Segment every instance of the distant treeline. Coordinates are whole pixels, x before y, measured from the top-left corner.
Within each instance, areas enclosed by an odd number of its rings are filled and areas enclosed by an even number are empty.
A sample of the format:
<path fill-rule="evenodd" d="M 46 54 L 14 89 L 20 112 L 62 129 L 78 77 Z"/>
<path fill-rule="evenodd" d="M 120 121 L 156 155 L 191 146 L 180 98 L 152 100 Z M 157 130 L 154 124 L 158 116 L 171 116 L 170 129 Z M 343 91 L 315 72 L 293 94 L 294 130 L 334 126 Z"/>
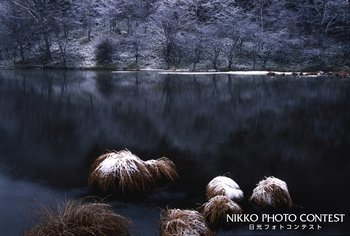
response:
<path fill-rule="evenodd" d="M 130 69 L 149 67 L 234 70 L 232 69 L 291 69 L 314 70 L 349 70 L 350 64 L 350 1 L 346 0 L 74 0 L 0 0 L 0 64 L 75 67 L 79 65 L 123 67 Z"/>

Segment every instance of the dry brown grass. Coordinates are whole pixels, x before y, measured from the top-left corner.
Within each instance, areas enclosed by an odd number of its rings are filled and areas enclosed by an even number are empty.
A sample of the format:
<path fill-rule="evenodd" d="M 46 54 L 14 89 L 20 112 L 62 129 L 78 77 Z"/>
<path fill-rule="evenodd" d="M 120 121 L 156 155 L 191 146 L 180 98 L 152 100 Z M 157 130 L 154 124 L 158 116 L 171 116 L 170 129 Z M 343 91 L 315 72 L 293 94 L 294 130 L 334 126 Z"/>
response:
<path fill-rule="evenodd" d="M 252 195 L 248 201 L 255 203 L 259 208 L 265 209 L 263 208 L 282 209 L 290 209 L 292 206 L 292 202 L 287 186 L 285 182 L 277 178 L 273 177 L 268 177 L 258 183 L 257 187 L 253 191 Z"/>
<path fill-rule="evenodd" d="M 39 216 L 36 224 L 30 229 L 24 232 L 23 236 L 100 236 L 113 236 L 117 235 L 122 236 L 127 236 L 131 235 L 129 228 L 131 225 L 131 221 L 113 212 L 110 205 L 99 203 L 83 203 L 80 201 L 70 201 L 61 206 L 55 211 L 44 208 L 39 209 Z"/>
<path fill-rule="evenodd" d="M 216 196 L 212 198 L 211 198 L 208 202 L 202 205 L 201 210 L 202 214 L 205 218 L 210 226 L 210 227 L 215 228 L 217 228 L 225 225 L 226 221 L 227 214 L 240 214 L 243 212 L 240 206 L 229 198 L 230 197 L 224 196 Z"/>
<path fill-rule="evenodd" d="M 134 192 L 143 191 L 153 186 L 162 176 L 172 181 L 178 177 L 174 163 L 170 160 L 164 157 L 154 160 L 144 161 L 139 158 L 126 149 L 118 152 L 111 152 L 98 157 L 92 165 L 91 171 L 88 182 L 91 187 L 95 186 L 105 192 L 116 189 L 116 183 L 122 192 Z"/>
<path fill-rule="evenodd" d="M 209 229 L 203 216 L 199 212 L 192 210 L 169 209 L 161 211 L 160 226 L 160 235 L 163 236 L 212 236 L 213 234 L 211 230 Z"/>
<path fill-rule="evenodd" d="M 175 164 L 169 159 L 165 157 L 162 157 L 156 160 L 149 160 L 145 162 L 146 164 L 149 168 L 153 176 L 157 176 L 159 178 L 164 177 L 168 179 L 169 180 L 174 181 L 177 177 L 178 179 L 178 174 L 176 170 Z"/>

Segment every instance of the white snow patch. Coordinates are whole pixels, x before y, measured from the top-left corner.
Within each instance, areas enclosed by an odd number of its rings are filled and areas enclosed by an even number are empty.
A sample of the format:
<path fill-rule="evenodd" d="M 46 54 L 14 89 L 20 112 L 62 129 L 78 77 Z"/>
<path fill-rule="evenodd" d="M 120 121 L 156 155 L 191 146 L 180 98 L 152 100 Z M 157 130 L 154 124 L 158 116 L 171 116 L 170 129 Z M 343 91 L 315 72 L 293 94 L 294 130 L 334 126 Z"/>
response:
<path fill-rule="evenodd" d="M 225 188 L 225 192 L 228 197 L 233 200 L 240 200 L 244 198 L 244 196 L 243 191 L 239 189 Z"/>
<path fill-rule="evenodd" d="M 220 74 L 227 74 L 227 72 L 193 72 L 177 71 L 161 71 L 157 73 L 162 74 L 172 74 L 189 75 L 203 75 Z"/>
<path fill-rule="evenodd" d="M 156 166 L 158 163 L 158 161 L 153 159 L 145 161 L 145 164 L 152 166 Z"/>
<path fill-rule="evenodd" d="M 226 185 L 231 188 L 239 189 L 240 188 L 238 184 L 233 180 L 232 179 L 225 176 L 218 176 L 216 177 L 210 181 L 208 185 L 209 187 L 213 185 L 213 186 L 220 185 Z"/>
<path fill-rule="evenodd" d="M 112 71 L 112 73 L 117 74 L 131 73 L 134 73 L 136 71 Z"/>
<path fill-rule="evenodd" d="M 231 72 L 227 72 L 228 74 L 239 75 L 266 75 L 270 72 L 268 71 L 233 71 Z M 272 72 L 275 73 L 277 72 Z"/>
<path fill-rule="evenodd" d="M 108 157 L 110 158 L 107 158 L 99 164 L 97 168 L 101 176 L 105 176 L 111 174 L 116 175 L 117 166 L 119 161 L 120 161 L 119 159 L 112 157 Z"/>

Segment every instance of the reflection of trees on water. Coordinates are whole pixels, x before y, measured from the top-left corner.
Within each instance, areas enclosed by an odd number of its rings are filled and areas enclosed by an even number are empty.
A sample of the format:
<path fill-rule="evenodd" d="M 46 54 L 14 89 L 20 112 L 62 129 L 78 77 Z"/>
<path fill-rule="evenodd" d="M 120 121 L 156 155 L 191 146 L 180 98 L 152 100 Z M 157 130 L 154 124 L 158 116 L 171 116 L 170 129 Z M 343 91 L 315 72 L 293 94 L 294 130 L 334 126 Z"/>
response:
<path fill-rule="evenodd" d="M 340 163 L 348 163 L 347 158 L 350 153 L 350 110 L 350 82 L 328 78 L 311 79 L 248 77 L 239 77 L 230 75 L 202 76 L 188 76 L 160 75 L 148 73 L 115 74 L 104 72 L 45 72 L 40 71 L 16 72 L 0 72 L 0 130 L 4 130 L 0 138 L 0 149 L 8 151 L 6 162 L 13 166 L 20 162 L 27 166 L 27 174 L 34 173 L 52 184 L 73 186 L 84 185 L 90 162 L 98 153 L 108 149 L 128 148 L 144 158 L 153 158 L 165 155 L 173 159 L 179 166 L 183 179 L 190 183 L 204 183 L 217 175 L 229 172 L 245 186 L 252 187 L 264 175 L 277 175 L 284 179 L 290 179 L 291 188 L 296 187 L 303 177 L 308 176 L 313 180 L 315 173 L 322 171 L 324 174 L 313 181 L 340 181 L 350 168 Z M 314 183 L 310 181 L 303 189 L 312 195 Z M 57 178 L 63 170 L 73 181 Z"/>
<path fill-rule="evenodd" d="M 139 86 L 140 82 L 139 79 L 139 75 L 137 72 L 135 75 L 135 94 L 138 95 L 139 90 Z"/>
<path fill-rule="evenodd" d="M 192 75 L 192 81 L 193 87 L 195 91 L 195 95 L 196 94 L 198 99 L 201 99 L 202 92 L 201 83 L 197 80 L 196 75 Z"/>
<path fill-rule="evenodd" d="M 213 87 L 212 95 L 214 96 L 217 95 L 218 91 L 216 74 L 215 73 L 212 77 L 212 81 L 213 85 L 212 87 Z"/>
<path fill-rule="evenodd" d="M 175 88 L 174 88 L 172 83 L 173 79 L 171 75 L 167 75 L 165 79 L 164 78 L 163 87 L 163 94 L 165 102 L 164 101 L 163 115 L 165 115 L 169 112 L 171 107 L 172 107 L 173 101 L 173 92 Z"/>
<path fill-rule="evenodd" d="M 8 153 L 5 162 L 14 168 L 22 169 L 26 175 L 43 178 L 50 182 L 55 182 L 60 185 L 64 182 L 69 182 L 69 180 L 57 178 L 61 168 L 63 169 L 69 161 L 70 155 L 75 153 L 74 146 L 77 140 L 74 136 L 77 129 L 78 122 L 72 115 L 67 112 L 75 109 L 71 102 L 71 93 L 69 96 L 65 94 L 65 87 L 67 82 L 66 73 L 60 73 L 56 76 L 51 73 L 37 71 L 36 73 L 26 75 L 15 72 L 3 72 L 0 76 L 1 80 L 6 88 L 1 95 L 0 103 L 1 107 L 0 124 L 5 131 L 2 138 L 5 143 L 2 143 L 0 150 L 7 150 Z M 80 182 L 82 176 L 72 180 L 70 184 L 76 184 L 77 180 Z M 67 168 L 68 173 L 74 171 Z"/>
<path fill-rule="evenodd" d="M 96 83 L 96 87 L 98 91 L 106 97 L 108 98 L 114 93 L 114 89 L 113 74 L 106 72 L 105 73 L 101 72 L 103 73 L 98 73 L 95 78 Z"/>

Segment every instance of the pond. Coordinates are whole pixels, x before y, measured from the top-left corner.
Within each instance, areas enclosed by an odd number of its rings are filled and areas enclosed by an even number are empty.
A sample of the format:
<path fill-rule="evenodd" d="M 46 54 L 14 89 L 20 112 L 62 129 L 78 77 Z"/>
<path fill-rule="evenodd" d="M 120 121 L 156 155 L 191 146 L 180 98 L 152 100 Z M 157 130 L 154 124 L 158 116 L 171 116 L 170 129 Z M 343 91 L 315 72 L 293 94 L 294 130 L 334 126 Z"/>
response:
<path fill-rule="evenodd" d="M 112 205 L 116 212 L 130 218 L 134 222 L 137 235 L 159 235 L 158 225 L 160 209 L 165 207 L 196 208 L 205 202 L 205 187 L 210 180 L 219 175 L 226 175 L 236 180 L 248 199 L 258 182 L 266 176 L 274 176 L 286 181 L 293 200 L 293 211 L 316 213 L 350 213 L 348 182 L 350 175 L 350 80 L 330 77 L 307 78 L 303 77 L 281 77 L 221 75 L 190 75 L 160 74 L 156 72 L 140 72 L 120 73 L 84 71 L 3 70 L 0 75 L 0 235 L 19 235 L 35 218 L 34 209 L 40 204 L 53 205 L 60 201 L 83 198 L 92 194 L 87 187 L 87 182 L 90 166 L 94 159 L 107 150 L 128 149 L 144 160 L 166 156 L 176 164 L 180 177 L 176 182 L 161 187 L 137 199 L 129 199 L 106 196 L 99 196 Z M 350 225 L 347 215 L 346 222 L 322 225 L 325 233 L 349 233 Z M 249 233 L 248 225 L 221 232 L 216 235 L 231 235 L 235 233 Z"/>

